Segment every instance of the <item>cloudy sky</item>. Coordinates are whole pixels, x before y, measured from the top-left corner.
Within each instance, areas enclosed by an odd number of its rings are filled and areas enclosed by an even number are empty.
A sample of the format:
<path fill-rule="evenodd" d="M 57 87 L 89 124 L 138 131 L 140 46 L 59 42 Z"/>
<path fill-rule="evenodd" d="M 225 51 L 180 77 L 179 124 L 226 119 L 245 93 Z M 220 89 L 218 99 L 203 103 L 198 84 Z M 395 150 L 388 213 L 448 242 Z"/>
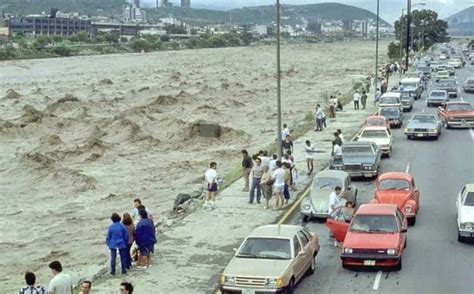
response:
<path fill-rule="evenodd" d="M 426 3 L 425 8 L 437 11 L 441 18 L 447 17 L 474 4 L 474 0 L 412 0 L 412 5 L 419 3 Z M 191 0 L 192 7 L 197 8 L 203 8 L 224 10 L 246 6 L 250 6 L 267 5 L 275 3 L 275 0 Z M 406 7 L 406 0 L 380 0 L 381 17 L 388 21 L 392 22 L 400 16 L 402 7 Z M 376 12 L 376 0 L 332 0 L 328 1 L 320 0 L 279 0 L 284 4 L 304 4 L 328 2 L 337 2 L 356 6 Z M 155 0 L 141 0 L 152 5 L 157 2 Z M 179 6 L 180 0 L 169 0 Z M 420 6 L 413 9 L 420 9 L 424 7 Z"/>

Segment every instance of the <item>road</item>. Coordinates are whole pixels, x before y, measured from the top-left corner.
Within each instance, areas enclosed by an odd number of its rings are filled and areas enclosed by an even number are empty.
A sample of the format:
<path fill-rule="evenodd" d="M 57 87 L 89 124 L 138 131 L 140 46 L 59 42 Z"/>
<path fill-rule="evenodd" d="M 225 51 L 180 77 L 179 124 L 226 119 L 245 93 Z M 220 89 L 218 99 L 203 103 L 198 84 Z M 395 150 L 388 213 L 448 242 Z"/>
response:
<path fill-rule="evenodd" d="M 382 172 L 409 170 L 414 176 L 415 182 L 419 188 L 421 206 L 415 226 L 409 227 L 407 248 L 403 258 L 403 269 L 399 272 L 371 271 L 350 271 L 342 268 L 339 256 L 340 248 L 334 247 L 328 236 L 328 232 L 323 223 L 313 222 L 304 224 L 309 230 L 319 234 L 322 246 L 317 259 L 317 269 L 314 275 L 303 279 L 297 287 L 296 293 L 405 293 L 474 293 L 473 283 L 474 261 L 474 245 L 459 243 L 457 239 L 457 230 L 455 201 L 457 194 L 465 183 L 474 182 L 474 130 L 443 130 L 439 140 L 407 140 L 402 128 L 394 130 L 394 146 L 392 158 L 383 160 L 381 167 Z M 373 181 L 359 181 L 355 183 L 359 189 L 359 201 L 366 202 L 373 198 L 374 192 Z M 426 112 L 433 113 L 437 111 L 435 107 L 427 108 L 424 99 L 416 100 L 414 110 L 410 113 L 405 113 L 405 122 L 416 112 Z M 474 77 L 474 66 L 467 65 L 464 69 L 457 70 L 457 78 L 460 87 L 467 77 Z M 461 93 L 464 100 L 474 104 L 474 95 Z M 299 215 L 292 223 L 302 223 Z"/>

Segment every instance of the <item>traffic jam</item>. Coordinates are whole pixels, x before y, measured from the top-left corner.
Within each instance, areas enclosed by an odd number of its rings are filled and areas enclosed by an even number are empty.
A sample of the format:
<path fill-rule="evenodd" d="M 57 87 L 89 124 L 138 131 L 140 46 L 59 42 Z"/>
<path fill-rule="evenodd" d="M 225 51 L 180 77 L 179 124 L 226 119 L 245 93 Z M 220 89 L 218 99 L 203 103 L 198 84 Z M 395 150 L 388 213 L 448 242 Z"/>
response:
<path fill-rule="evenodd" d="M 432 51 L 412 62 L 411 70 L 401 78 L 398 86 L 389 90 L 378 99 L 378 112 L 367 118 L 364 125 L 352 139 L 342 144 L 342 156 L 332 159 L 328 168 L 316 174 L 308 191 L 300 203 L 299 214 L 290 225 L 277 224 L 258 227 L 245 238 L 222 274 L 220 284 L 220 293 L 295 293 L 297 288 L 308 288 L 311 282 L 304 278 L 318 272 L 316 265 L 327 254 L 336 255 L 325 267 L 340 267 L 344 273 L 363 271 L 379 271 L 373 289 L 378 288 L 382 271 L 402 272 L 404 252 L 410 247 L 410 231 L 416 226 L 423 197 L 432 197 L 422 192 L 409 164 L 404 168 L 383 171 L 385 165 L 391 164 L 400 159 L 393 159 L 394 155 L 399 155 L 395 144 L 401 144 L 411 150 L 420 143 L 426 148 L 442 141 L 443 134 L 450 132 L 463 137 L 466 132 L 474 139 L 474 110 L 471 103 L 462 97 L 474 91 L 474 77 L 459 78 L 457 72 L 474 68 L 474 53 L 464 45 L 436 44 Z M 457 187 L 457 195 L 450 196 L 449 203 L 456 209 L 457 239 L 452 241 L 461 244 L 471 244 L 474 240 L 474 178 L 470 175 L 471 181 Z M 322 246 L 323 238 L 325 242 L 331 246 Z M 301 293 L 315 293 L 302 289 Z M 333 264 L 338 259 L 340 264 Z M 334 290 L 328 292 L 339 293 Z"/>

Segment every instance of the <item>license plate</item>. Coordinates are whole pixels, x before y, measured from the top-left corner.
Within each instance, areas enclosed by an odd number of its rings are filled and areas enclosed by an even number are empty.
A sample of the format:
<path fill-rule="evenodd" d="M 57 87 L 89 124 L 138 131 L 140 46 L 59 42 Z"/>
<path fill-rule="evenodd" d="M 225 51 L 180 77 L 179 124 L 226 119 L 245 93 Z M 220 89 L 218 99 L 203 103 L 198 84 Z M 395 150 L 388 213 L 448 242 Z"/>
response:
<path fill-rule="evenodd" d="M 423 137 L 425 135 L 423 134 L 416 134 L 417 137 Z"/>
<path fill-rule="evenodd" d="M 376 263 L 375 260 L 364 260 L 364 266 L 375 266 Z"/>
<path fill-rule="evenodd" d="M 240 292 L 243 294 L 255 294 L 256 292 L 256 290 L 252 289 L 244 289 Z"/>

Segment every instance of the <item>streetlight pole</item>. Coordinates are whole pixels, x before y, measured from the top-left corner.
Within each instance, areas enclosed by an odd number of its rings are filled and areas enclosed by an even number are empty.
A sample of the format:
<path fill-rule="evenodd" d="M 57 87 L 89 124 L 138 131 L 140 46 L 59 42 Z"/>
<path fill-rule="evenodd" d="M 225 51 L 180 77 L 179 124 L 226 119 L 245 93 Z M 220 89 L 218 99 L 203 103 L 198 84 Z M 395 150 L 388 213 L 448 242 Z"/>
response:
<path fill-rule="evenodd" d="M 405 8 L 402 8 L 402 12 L 400 20 L 400 53 L 400 60 L 403 60 L 403 36 L 404 26 L 403 28 L 404 20 L 404 12 Z"/>
<path fill-rule="evenodd" d="M 405 66 L 405 70 L 408 71 L 409 66 L 409 62 L 410 40 L 410 36 L 411 18 L 411 0 L 407 0 L 407 22 L 406 27 L 407 32 L 406 41 L 406 55 Z"/>
<path fill-rule="evenodd" d="M 281 160 L 282 156 L 282 136 L 281 113 L 281 81 L 280 58 L 280 0 L 276 0 L 276 28 L 277 50 L 277 89 L 277 144 L 277 148 L 278 160 Z"/>
<path fill-rule="evenodd" d="M 376 30 L 376 47 L 375 66 L 375 70 L 374 89 L 374 101 L 376 101 L 377 95 L 378 71 L 378 58 L 379 52 L 378 54 L 379 48 L 379 16 L 380 0 L 377 0 L 377 11 Z"/>

